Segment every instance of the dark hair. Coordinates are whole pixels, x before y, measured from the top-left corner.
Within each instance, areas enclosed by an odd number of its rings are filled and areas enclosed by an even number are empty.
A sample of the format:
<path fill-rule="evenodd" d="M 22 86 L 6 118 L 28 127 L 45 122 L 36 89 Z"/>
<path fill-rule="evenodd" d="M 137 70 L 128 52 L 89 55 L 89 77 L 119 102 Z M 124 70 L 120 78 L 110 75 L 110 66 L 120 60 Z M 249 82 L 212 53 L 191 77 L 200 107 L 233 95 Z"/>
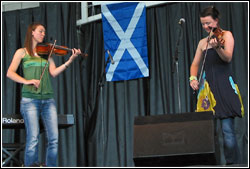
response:
<path fill-rule="evenodd" d="M 36 22 L 33 23 L 28 26 L 28 27 L 25 38 L 24 46 L 28 52 L 30 54 L 28 55 L 34 56 L 33 50 L 32 47 L 32 31 L 34 31 L 37 27 L 41 25 L 42 26 L 45 28 L 45 26 L 43 24 Z"/>
<path fill-rule="evenodd" d="M 220 14 L 218 10 L 213 6 L 208 6 L 210 7 L 207 7 L 204 9 L 203 10 L 200 14 L 200 18 L 201 17 L 211 16 L 214 20 L 216 19 L 220 19 Z"/>

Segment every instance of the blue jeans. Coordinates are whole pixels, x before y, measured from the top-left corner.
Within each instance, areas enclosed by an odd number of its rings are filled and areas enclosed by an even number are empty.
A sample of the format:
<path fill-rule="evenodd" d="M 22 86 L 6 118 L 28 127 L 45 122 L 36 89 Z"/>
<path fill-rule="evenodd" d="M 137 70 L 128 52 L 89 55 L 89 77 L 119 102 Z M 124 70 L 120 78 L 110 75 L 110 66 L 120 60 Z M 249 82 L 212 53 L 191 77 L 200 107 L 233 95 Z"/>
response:
<path fill-rule="evenodd" d="M 26 132 L 26 143 L 24 159 L 24 165 L 27 166 L 33 165 L 38 163 L 39 165 L 38 158 L 38 146 L 39 136 L 40 130 L 39 121 L 40 115 L 42 120 L 48 143 L 47 142 L 46 159 L 46 163 L 45 161 L 46 166 L 56 166 L 57 157 L 58 149 L 58 130 L 57 113 L 54 99 L 47 99 L 43 100 L 37 99 L 25 98 L 23 97 L 21 101 L 21 113 L 24 119 Z"/>
<path fill-rule="evenodd" d="M 240 154 L 237 142 L 235 135 L 234 128 L 234 119 L 232 118 L 228 118 L 226 119 L 222 119 L 221 122 L 223 136 L 224 146 L 224 153 L 227 165 L 228 164 L 239 164 L 240 162 Z"/>

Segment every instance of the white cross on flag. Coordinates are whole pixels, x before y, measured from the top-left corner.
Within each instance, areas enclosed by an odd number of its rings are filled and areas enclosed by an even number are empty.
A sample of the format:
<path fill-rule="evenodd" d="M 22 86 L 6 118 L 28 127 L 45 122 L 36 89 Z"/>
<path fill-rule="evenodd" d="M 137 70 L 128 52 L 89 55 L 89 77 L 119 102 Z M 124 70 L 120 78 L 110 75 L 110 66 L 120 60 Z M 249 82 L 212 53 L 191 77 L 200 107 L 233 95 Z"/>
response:
<path fill-rule="evenodd" d="M 122 3 L 110 4 L 108 5 L 104 4 L 101 6 L 103 27 L 104 43 L 104 47 L 105 51 L 109 51 L 114 60 L 114 64 L 107 63 L 106 72 L 106 81 L 115 81 L 135 79 L 149 76 L 148 61 L 147 43 L 146 22 L 146 12 L 145 3 L 124 2 L 126 3 Z M 105 60 L 109 59 L 108 58 L 108 52 L 105 52 Z"/>

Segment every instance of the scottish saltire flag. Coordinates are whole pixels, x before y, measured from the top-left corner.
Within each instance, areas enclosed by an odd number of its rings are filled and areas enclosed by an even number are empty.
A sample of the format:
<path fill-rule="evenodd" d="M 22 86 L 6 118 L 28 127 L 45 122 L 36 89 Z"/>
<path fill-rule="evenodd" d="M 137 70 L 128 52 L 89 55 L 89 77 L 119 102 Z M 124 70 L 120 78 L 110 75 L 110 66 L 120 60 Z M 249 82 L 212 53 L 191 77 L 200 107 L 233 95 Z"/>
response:
<path fill-rule="evenodd" d="M 145 77 L 149 77 L 148 61 L 147 44 L 146 21 L 146 9 L 144 3 L 140 3 L 126 2 L 127 3 L 105 4 L 101 5 L 103 27 L 104 41 L 105 56 L 105 60 L 109 59 L 108 58 L 108 54 L 107 49 L 113 57 L 115 64 L 108 63 L 106 70 L 106 81 L 114 81 L 127 80 Z"/>

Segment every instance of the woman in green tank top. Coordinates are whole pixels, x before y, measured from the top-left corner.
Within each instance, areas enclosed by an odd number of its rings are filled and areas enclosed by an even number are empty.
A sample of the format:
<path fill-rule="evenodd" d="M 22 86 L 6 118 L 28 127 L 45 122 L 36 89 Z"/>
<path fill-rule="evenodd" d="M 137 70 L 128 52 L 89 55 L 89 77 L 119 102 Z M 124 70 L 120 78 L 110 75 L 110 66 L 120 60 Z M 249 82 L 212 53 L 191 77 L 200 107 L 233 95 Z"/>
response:
<path fill-rule="evenodd" d="M 42 71 L 46 64 L 47 60 L 43 59 L 37 54 L 36 49 L 37 44 L 43 42 L 45 35 L 45 28 L 42 24 L 38 23 L 33 23 L 28 26 L 26 35 L 25 40 L 24 48 L 18 49 L 15 53 L 12 61 L 7 72 L 7 77 L 18 83 L 23 84 L 22 92 L 21 109 L 21 113 L 23 117 L 25 122 L 26 136 L 26 143 L 24 161 L 24 166 L 36 166 L 38 163 L 38 153 L 39 127 L 39 117 L 41 116 L 44 126 L 48 141 L 47 148 L 45 166 L 56 166 L 57 155 L 58 147 L 58 134 L 57 113 L 54 99 L 53 98 L 53 91 L 50 79 L 50 76 L 55 77 L 64 71 L 73 61 L 81 53 L 80 49 L 72 49 L 72 54 L 68 61 L 58 67 L 57 68 L 51 56 L 48 60 L 48 62 L 41 80 L 40 78 Z M 16 72 L 20 64 L 22 64 L 23 70 L 23 77 L 17 74 Z"/>

